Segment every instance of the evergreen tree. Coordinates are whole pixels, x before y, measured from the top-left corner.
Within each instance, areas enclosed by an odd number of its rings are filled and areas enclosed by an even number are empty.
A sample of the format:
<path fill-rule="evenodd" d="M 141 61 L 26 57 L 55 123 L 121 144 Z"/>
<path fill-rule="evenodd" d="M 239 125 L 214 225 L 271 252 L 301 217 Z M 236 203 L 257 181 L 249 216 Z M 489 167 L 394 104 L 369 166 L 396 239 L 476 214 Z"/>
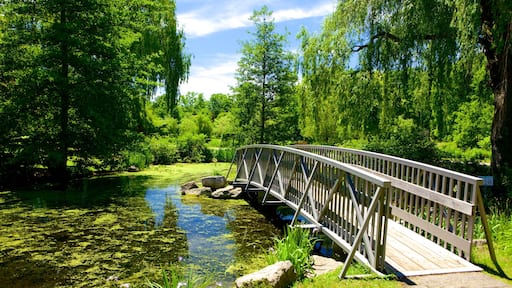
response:
<path fill-rule="evenodd" d="M 298 135 L 297 103 L 294 91 L 294 87 L 297 77 L 293 67 L 294 59 L 293 55 L 285 50 L 286 36 L 276 33 L 272 12 L 265 5 L 262 9 L 255 11 L 250 19 L 254 22 L 255 31 L 249 33 L 253 38 L 242 43 L 242 56 L 238 63 L 238 68 L 236 73 L 237 85 L 234 89 L 238 116 L 244 135 L 249 142 L 258 142 L 262 143 L 275 142 L 297 139 Z"/>

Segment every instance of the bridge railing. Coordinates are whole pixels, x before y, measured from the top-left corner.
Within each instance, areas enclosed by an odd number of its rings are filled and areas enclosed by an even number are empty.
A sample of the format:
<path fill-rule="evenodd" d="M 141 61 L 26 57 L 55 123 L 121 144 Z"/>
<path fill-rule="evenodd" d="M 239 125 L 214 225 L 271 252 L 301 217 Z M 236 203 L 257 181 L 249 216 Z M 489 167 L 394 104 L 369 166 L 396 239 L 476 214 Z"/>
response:
<path fill-rule="evenodd" d="M 367 171 L 319 155 L 288 147 L 269 145 L 250 145 L 238 149 L 233 162 L 238 166 L 234 185 L 244 186 L 246 192 L 254 188 L 263 192 L 263 204 L 271 202 L 271 198 L 296 210 L 291 224 L 295 225 L 300 214 L 307 220 L 309 225 L 319 229 L 348 253 L 345 265 L 340 275 L 343 278 L 353 258 L 366 265 L 376 272 L 384 270 L 386 233 L 389 202 L 389 193 L 390 181 Z"/>
<path fill-rule="evenodd" d="M 417 162 L 382 154 L 339 147 L 307 145 L 294 145 L 292 147 L 317 154 L 349 164 L 355 165 L 375 172 L 391 181 L 391 213 L 394 220 L 428 239 L 470 261 L 475 218 L 477 205 L 482 218 L 491 255 L 494 258 L 494 252 L 482 202 L 482 197 L 479 189 L 483 182 L 480 178 Z"/>

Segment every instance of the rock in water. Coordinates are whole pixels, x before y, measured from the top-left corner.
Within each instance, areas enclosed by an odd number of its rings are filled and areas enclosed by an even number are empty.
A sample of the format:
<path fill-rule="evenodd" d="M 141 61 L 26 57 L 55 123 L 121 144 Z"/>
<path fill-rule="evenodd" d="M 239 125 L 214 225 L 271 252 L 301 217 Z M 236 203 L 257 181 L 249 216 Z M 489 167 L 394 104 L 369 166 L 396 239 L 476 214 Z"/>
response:
<path fill-rule="evenodd" d="M 227 186 L 216 190 L 211 194 L 211 198 L 220 199 L 235 199 L 240 197 L 242 192 L 242 189 L 238 187 L 234 188 L 231 184 Z"/>
<path fill-rule="evenodd" d="M 184 191 L 192 189 L 199 188 L 195 181 L 190 181 L 192 182 L 188 182 L 181 185 L 181 191 Z"/>
<path fill-rule="evenodd" d="M 220 188 L 224 188 L 227 184 L 226 178 L 223 176 L 209 176 L 201 179 L 202 183 L 203 186 L 212 188 L 212 190 L 215 190 Z"/>
<path fill-rule="evenodd" d="M 295 281 L 297 277 L 292 264 L 290 261 L 282 261 L 266 267 L 258 271 L 241 277 L 237 279 L 235 283 L 237 288 L 269 287 L 282 288 L 287 287 Z"/>
<path fill-rule="evenodd" d="M 209 187 L 202 187 L 198 188 L 195 188 L 186 190 L 182 190 L 182 195 L 189 195 L 202 196 L 211 197 L 212 189 Z"/>
<path fill-rule="evenodd" d="M 127 170 L 129 172 L 138 172 L 139 170 L 139 168 L 133 165 L 131 166 L 129 166 Z"/>

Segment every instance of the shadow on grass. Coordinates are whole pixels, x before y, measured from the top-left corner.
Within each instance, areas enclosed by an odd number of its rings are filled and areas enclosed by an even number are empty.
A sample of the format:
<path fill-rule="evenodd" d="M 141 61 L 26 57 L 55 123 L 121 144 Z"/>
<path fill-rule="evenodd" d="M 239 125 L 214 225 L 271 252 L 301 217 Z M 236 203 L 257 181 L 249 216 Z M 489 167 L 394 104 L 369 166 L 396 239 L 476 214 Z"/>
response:
<path fill-rule="evenodd" d="M 497 277 L 503 278 L 507 280 L 512 280 L 512 278 L 508 276 L 502 268 L 499 263 L 495 262 L 494 261 L 494 266 L 496 267 L 492 267 L 486 264 L 480 263 L 478 263 L 478 267 L 479 266 L 482 268 L 488 273 L 492 275 L 499 276 Z"/>

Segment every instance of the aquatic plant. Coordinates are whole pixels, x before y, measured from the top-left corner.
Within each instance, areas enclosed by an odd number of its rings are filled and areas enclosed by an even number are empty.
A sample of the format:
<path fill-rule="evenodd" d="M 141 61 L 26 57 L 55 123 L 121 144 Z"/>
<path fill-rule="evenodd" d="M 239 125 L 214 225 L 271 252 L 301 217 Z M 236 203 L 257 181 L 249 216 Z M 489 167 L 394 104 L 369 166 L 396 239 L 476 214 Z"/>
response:
<path fill-rule="evenodd" d="M 296 273 L 299 279 L 304 277 L 307 272 L 311 271 L 312 267 L 311 253 L 313 251 L 315 240 L 311 238 L 309 230 L 296 227 L 290 227 L 288 225 L 285 231 L 285 236 L 283 239 L 275 238 L 275 248 L 271 250 L 267 257 L 268 264 L 273 264 L 279 261 L 284 261 L 289 260 L 293 265 Z"/>
<path fill-rule="evenodd" d="M 172 264 L 168 270 L 162 269 L 161 275 L 162 279 L 161 280 L 162 284 L 156 282 L 148 281 L 147 285 L 151 288 L 205 288 L 210 287 L 214 282 L 211 277 L 207 276 L 202 277 L 197 275 L 193 275 L 192 270 L 189 270 L 187 274 L 185 275 L 182 267 L 177 264 Z"/>

